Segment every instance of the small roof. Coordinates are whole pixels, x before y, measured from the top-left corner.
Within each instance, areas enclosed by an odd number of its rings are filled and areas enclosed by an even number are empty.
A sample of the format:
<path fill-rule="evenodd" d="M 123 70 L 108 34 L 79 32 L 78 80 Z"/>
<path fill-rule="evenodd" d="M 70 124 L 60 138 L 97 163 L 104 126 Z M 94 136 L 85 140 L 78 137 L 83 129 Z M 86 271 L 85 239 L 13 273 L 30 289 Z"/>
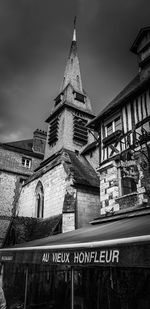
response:
<path fill-rule="evenodd" d="M 145 33 L 150 32 L 150 27 L 144 27 L 140 29 L 137 36 L 132 45 L 130 49 L 133 53 L 137 54 L 137 48 L 141 40 L 145 34 Z"/>
<path fill-rule="evenodd" d="M 13 245 L 22 243 L 36 239 L 40 239 L 40 238 L 49 236 L 59 232 L 60 234 L 61 230 L 61 227 L 57 225 L 61 224 L 62 215 L 60 214 L 61 215 L 56 215 L 49 218 L 43 219 L 28 217 L 19 217 L 19 216 L 12 218 L 7 234 L 4 241 L 3 246 L 9 246 L 9 247 Z"/>
<path fill-rule="evenodd" d="M 15 152 L 27 153 L 32 156 L 37 157 L 42 159 L 43 158 L 43 154 L 37 153 L 36 154 L 33 150 L 33 139 L 25 139 L 27 140 L 23 140 L 12 142 L 3 143 L 0 145 L 4 148 L 9 149 Z"/>
<path fill-rule="evenodd" d="M 106 116 L 110 113 L 112 113 L 115 108 L 119 108 L 119 106 L 128 100 L 129 100 L 130 97 L 139 91 L 150 82 L 150 76 L 142 80 L 141 81 L 140 76 L 138 73 L 138 75 L 134 77 L 128 85 L 112 100 L 92 121 L 91 120 L 88 124 L 89 127 L 93 126 L 93 123 L 96 127 L 99 123 L 100 119 Z"/>
<path fill-rule="evenodd" d="M 70 150 L 66 149 L 62 149 L 62 150 L 55 154 L 56 155 L 46 160 L 41 163 L 41 168 L 37 168 L 39 169 L 32 174 L 27 180 L 24 186 L 35 179 L 42 176 L 42 175 L 61 163 L 63 163 L 65 170 L 68 174 L 72 176 L 73 181 L 74 185 L 83 185 L 89 187 L 96 188 L 97 191 L 99 191 L 99 178 L 96 173 L 94 169 L 86 159 L 84 156 L 77 154 L 74 152 Z"/>
<path fill-rule="evenodd" d="M 92 226 L 92 225 L 70 232 L 68 232 L 25 243 L 11 248 L 0 249 L 0 260 L 6 262 L 29 263 L 34 263 L 48 265 L 56 264 L 75 265 L 115 266 L 128 267 L 150 267 L 150 214 L 127 218 L 113 222 L 108 222 Z"/>
<path fill-rule="evenodd" d="M 82 155 L 84 155 L 90 152 L 96 148 L 98 144 L 98 143 L 99 142 L 95 141 L 91 143 L 86 146 L 85 147 L 81 152 Z"/>

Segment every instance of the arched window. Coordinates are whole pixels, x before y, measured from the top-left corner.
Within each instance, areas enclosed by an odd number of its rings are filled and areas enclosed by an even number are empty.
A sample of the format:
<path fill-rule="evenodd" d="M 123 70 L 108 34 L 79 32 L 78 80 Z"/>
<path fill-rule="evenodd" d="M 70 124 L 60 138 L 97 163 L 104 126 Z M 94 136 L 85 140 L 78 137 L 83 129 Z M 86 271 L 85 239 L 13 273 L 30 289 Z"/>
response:
<path fill-rule="evenodd" d="M 36 192 L 36 214 L 37 218 L 43 218 L 44 214 L 44 192 L 42 183 L 39 181 L 36 187 L 35 194 Z"/>

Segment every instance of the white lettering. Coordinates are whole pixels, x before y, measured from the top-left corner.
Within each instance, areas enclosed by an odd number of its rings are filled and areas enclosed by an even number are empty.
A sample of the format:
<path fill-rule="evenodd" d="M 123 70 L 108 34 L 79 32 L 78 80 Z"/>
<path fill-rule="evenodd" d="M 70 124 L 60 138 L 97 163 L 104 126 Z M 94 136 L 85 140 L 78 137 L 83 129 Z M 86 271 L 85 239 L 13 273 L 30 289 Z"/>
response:
<path fill-rule="evenodd" d="M 78 263 L 78 261 L 79 257 L 78 252 L 74 252 L 74 263 Z"/>
<path fill-rule="evenodd" d="M 85 252 L 85 257 L 84 262 L 87 263 L 91 262 L 90 256 L 90 252 Z"/>
<path fill-rule="evenodd" d="M 60 253 L 54 253 L 52 254 L 53 258 L 53 262 L 60 263 L 69 263 L 70 262 L 69 257 L 70 257 L 70 253 L 65 253 L 67 252 L 63 253 L 59 252 Z"/>
<path fill-rule="evenodd" d="M 97 258 L 97 250 L 95 253 L 94 263 L 98 263 L 99 261 Z"/>
<path fill-rule="evenodd" d="M 108 250 L 110 251 L 106 250 L 106 263 L 110 263 L 112 259 L 112 250 Z"/>
<path fill-rule="evenodd" d="M 83 252 L 80 252 L 79 257 L 79 263 L 83 263 L 84 262 L 84 258 L 85 256 Z"/>
<path fill-rule="evenodd" d="M 100 263 L 105 263 L 105 251 L 100 251 Z"/>
<path fill-rule="evenodd" d="M 115 262 L 115 259 L 118 264 L 119 260 L 119 251 L 117 250 L 113 250 L 112 262 Z"/>
<path fill-rule="evenodd" d="M 42 262 L 48 262 L 49 260 L 49 253 L 44 253 L 43 255 Z"/>
<path fill-rule="evenodd" d="M 58 252 L 52 253 L 52 262 L 57 263 L 70 263 L 70 255 L 73 259 L 74 260 L 71 259 L 74 264 L 76 264 L 81 263 L 79 264 L 88 263 L 118 263 L 119 261 L 119 250 L 101 250 L 97 251 L 69 252 Z M 48 262 L 50 258 L 48 253 L 44 253 L 42 261 L 47 262 Z"/>

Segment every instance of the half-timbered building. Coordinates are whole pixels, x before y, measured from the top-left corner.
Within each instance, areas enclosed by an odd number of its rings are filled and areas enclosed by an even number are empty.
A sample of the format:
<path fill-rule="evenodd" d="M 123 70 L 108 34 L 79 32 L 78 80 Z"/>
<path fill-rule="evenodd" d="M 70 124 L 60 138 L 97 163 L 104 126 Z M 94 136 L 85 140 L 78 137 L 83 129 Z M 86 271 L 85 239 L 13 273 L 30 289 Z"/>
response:
<path fill-rule="evenodd" d="M 150 127 L 150 27 L 147 27 L 140 30 L 130 50 L 138 57 L 138 65 L 139 71 L 135 78 L 112 100 L 89 125 L 95 127 L 99 134 L 99 141 L 100 163 L 99 171 L 100 175 L 100 192 L 101 214 L 113 213 L 116 211 L 135 207 L 148 205 L 150 183 L 149 179 L 150 157 L 149 153 Z"/>

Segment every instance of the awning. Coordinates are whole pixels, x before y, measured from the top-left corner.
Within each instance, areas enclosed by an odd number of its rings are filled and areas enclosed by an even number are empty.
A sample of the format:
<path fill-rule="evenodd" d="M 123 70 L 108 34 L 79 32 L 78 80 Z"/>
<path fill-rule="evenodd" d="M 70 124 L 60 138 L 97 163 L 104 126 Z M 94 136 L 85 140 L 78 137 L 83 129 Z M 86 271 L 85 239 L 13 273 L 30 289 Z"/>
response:
<path fill-rule="evenodd" d="M 79 265 L 113 266 L 126 267 L 150 267 L 150 214 L 127 218 L 116 221 L 103 223 L 98 225 L 90 225 L 85 228 L 83 228 L 73 231 L 28 242 L 22 244 L 11 248 L 0 249 L 0 261 L 6 262 L 29 263 L 34 263 L 48 265 L 52 264 Z"/>

